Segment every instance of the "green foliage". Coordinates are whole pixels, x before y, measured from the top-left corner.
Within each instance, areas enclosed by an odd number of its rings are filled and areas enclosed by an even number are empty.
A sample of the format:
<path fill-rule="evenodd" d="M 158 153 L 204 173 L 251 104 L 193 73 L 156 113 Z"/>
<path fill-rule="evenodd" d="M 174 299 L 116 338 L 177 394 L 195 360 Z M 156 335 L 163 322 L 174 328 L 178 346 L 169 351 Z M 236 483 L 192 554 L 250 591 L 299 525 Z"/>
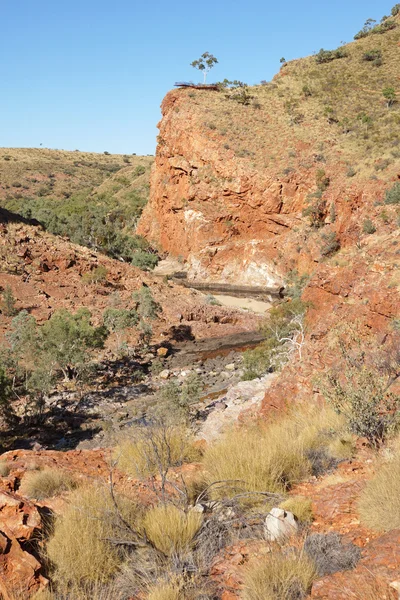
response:
<path fill-rule="evenodd" d="M 158 420 L 174 424 L 183 423 L 188 423 L 190 416 L 191 406 L 199 402 L 200 396 L 203 389 L 203 385 L 200 377 L 195 373 L 190 373 L 185 379 L 181 388 L 176 381 L 170 381 L 162 387 L 157 396 L 157 403 L 153 410 L 148 413 Z"/>
<path fill-rule="evenodd" d="M 392 8 L 391 13 L 391 14 L 393 17 L 400 13 L 400 3 L 398 3 Z"/>
<path fill-rule="evenodd" d="M 300 298 L 304 289 L 306 286 L 310 278 L 311 277 L 307 274 L 300 275 L 298 271 L 295 269 L 288 272 L 285 279 L 285 295 L 291 298 L 296 299 Z"/>
<path fill-rule="evenodd" d="M 6 370 L 4 366 L 0 364 L 0 412 L 3 417 L 8 421 L 12 418 L 12 410 L 10 405 L 10 401 L 12 390 L 11 382 L 9 378 L 6 373 Z"/>
<path fill-rule="evenodd" d="M 147 201 L 147 191 L 127 190 L 123 195 L 119 192 L 118 198 L 114 197 L 114 191 L 89 195 L 88 191 L 82 191 L 62 200 L 46 197 L 11 199 L 7 201 L 5 207 L 27 218 L 33 218 L 40 222 L 47 230 L 56 235 L 68 237 L 72 242 L 98 250 L 114 258 L 122 259 L 127 262 L 133 262 L 140 268 L 153 269 L 159 258 L 154 254 L 145 238 L 130 233 L 135 229 L 138 220 Z M 137 175 L 142 174 L 143 166 L 139 165 L 136 170 Z"/>
<path fill-rule="evenodd" d="M 89 272 L 84 274 L 82 277 L 83 281 L 88 284 L 104 282 L 107 280 L 107 269 L 103 265 L 99 265 Z"/>
<path fill-rule="evenodd" d="M 399 358 L 385 356 L 380 364 L 376 360 L 376 350 L 369 355 L 362 349 L 360 339 L 353 335 L 348 337 L 340 336 L 337 341 L 337 348 L 342 359 L 336 369 L 331 369 L 323 376 L 318 379 L 321 392 L 337 413 L 345 416 L 350 432 L 367 439 L 371 445 L 379 446 L 385 439 L 391 428 L 398 422 L 400 414 L 400 396 L 390 391 L 391 386 L 398 376 Z"/>
<path fill-rule="evenodd" d="M 289 359 L 293 352 L 297 352 L 301 357 L 301 347 L 304 340 L 303 321 L 308 305 L 299 299 L 299 297 L 295 297 L 289 302 L 285 302 L 269 311 L 269 319 L 266 323 L 263 329 L 266 340 L 253 350 L 248 350 L 243 354 L 244 366 L 244 374 L 243 379 L 247 380 L 262 376 L 269 371 L 277 370 Z"/>
<path fill-rule="evenodd" d="M 318 64 L 327 63 L 337 59 L 343 58 L 347 56 L 347 51 L 343 48 L 337 48 L 339 49 L 329 51 L 327 50 L 321 49 L 315 57 Z"/>
<path fill-rule="evenodd" d="M 319 228 L 323 226 L 325 221 L 326 215 L 327 204 L 325 200 L 322 195 L 322 190 L 319 189 L 315 192 L 308 195 L 306 199 L 307 205 L 302 211 L 302 215 L 309 218 L 311 227 L 315 228 Z"/>
<path fill-rule="evenodd" d="M 153 253 L 148 252 L 142 249 L 137 249 L 132 255 L 130 260 L 131 264 L 143 270 L 153 270 L 158 263 L 159 259 L 157 255 Z"/>
<path fill-rule="evenodd" d="M 4 290 L 2 294 L 1 310 L 5 316 L 11 317 L 16 315 L 17 311 L 16 304 L 16 300 L 12 291 L 11 286 L 7 285 Z"/>
<path fill-rule="evenodd" d="M 400 204 L 400 182 L 396 182 L 390 190 L 386 190 L 385 196 L 384 203 L 388 205 L 394 204 L 395 205 Z"/>
<path fill-rule="evenodd" d="M 121 309 L 110 307 L 105 310 L 103 314 L 103 321 L 105 326 L 109 331 L 114 332 L 123 330 L 129 328 L 134 327 L 138 322 L 138 315 L 136 310 L 130 309 Z"/>
<path fill-rule="evenodd" d="M 396 22 L 392 19 L 385 19 L 381 24 L 375 25 L 376 21 L 373 19 L 368 19 L 365 23 L 363 28 L 354 36 L 354 39 L 357 40 L 368 36 L 372 34 L 382 34 L 393 29 L 397 26 Z"/>
<path fill-rule="evenodd" d="M 190 65 L 195 68 L 202 72 L 204 76 L 204 83 L 206 82 L 206 78 L 208 73 L 219 61 L 211 54 L 206 52 L 201 55 L 199 59 L 193 61 Z"/>
<path fill-rule="evenodd" d="M 150 288 L 146 286 L 142 286 L 139 291 L 133 294 L 133 298 L 136 303 L 136 309 L 138 314 L 141 319 L 148 319 L 153 320 L 157 318 L 159 313 L 162 309 L 159 303 L 157 303 L 154 299 Z"/>
<path fill-rule="evenodd" d="M 327 233 L 322 233 L 321 236 L 322 242 L 320 247 L 321 255 L 325 257 L 332 255 L 340 249 L 340 241 L 337 236 L 336 232 L 332 231 Z"/>
<path fill-rule="evenodd" d="M 6 337 L 9 343 L 9 349 L 4 352 L 7 377 L 11 372 L 13 379 L 13 387 L 18 396 L 23 395 L 27 396 L 29 412 L 37 418 L 41 418 L 43 414 L 45 395 L 49 393 L 57 378 L 61 373 L 68 379 L 78 378 L 84 374 L 90 366 L 91 353 L 93 349 L 102 348 L 108 333 L 104 326 L 96 327 L 91 324 L 91 314 L 87 309 L 83 308 L 72 314 L 64 309 L 55 312 L 43 326 L 39 327 L 34 318 L 25 311 L 21 311 L 12 321 L 10 330 Z"/>
<path fill-rule="evenodd" d="M 51 359 L 55 367 L 61 369 L 66 377 L 71 377 L 77 369 L 85 365 L 90 349 L 102 348 L 108 332 L 104 326 L 94 327 L 91 323 L 91 314 L 89 310 L 85 308 L 81 308 L 74 314 L 69 313 L 66 309 L 62 309 L 54 313 L 50 319 L 43 325 L 40 331 L 43 352 Z"/>
<path fill-rule="evenodd" d="M 362 228 L 363 232 L 367 234 L 372 234 L 376 232 L 376 228 L 371 219 L 368 218 L 364 220 Z"/>
<path fill-rule="evenodd" d="M 382 51 L 378 49 L 375 49 L 367 51 L 363 54 L 362 59 L 363 61 L 372 62 L 376 62 L 377 60 L 381 60 L 382 56 Z"/>
<path fill-rule="evenodd" d="M 394 88 L 392 87 L 387 87 L 382 90 L 382 93 L 387 102 L 387 104 L 388 108 L 392 106 L 396 101 L 396 92 Z"/>

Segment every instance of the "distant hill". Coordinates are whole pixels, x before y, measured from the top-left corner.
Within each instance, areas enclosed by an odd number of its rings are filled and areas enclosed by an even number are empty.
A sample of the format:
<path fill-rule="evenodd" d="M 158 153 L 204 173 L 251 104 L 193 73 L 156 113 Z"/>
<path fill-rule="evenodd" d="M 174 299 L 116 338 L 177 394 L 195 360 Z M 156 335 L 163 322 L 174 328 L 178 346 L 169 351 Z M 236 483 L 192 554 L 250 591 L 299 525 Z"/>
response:
<path fill-rule="evenodd" d="M 55 234 L 69 237 L 72 241 L 104 252 L 114 257 L 132 261 L 134 253 L 138 266 L 152 267 L 156 259 L 145 241 L 135 236 L 136 223 L 149 198 L 149 178 L 153 157 L 88 153 L 40 149 L 4 149 L 0 150 L 0 206 L 28 219 L 39 221 L 46 229 Z"/>

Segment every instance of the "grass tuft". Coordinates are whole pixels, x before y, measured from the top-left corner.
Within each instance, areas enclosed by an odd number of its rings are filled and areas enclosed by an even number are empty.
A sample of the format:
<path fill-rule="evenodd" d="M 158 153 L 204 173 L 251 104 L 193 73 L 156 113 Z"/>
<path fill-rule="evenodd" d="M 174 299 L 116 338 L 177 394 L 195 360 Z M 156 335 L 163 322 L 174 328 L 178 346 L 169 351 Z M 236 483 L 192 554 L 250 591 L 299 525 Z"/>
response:
<path fill-rule="evenodd" d="M 273 550 L 267 557 L 260 561 L 251 563 L 248 567 L 245 574 L 244 587 L 242 595 L 243 600 L 291 600 L 304 598 L 310 590 L 312 583 L 316 576 L 316 571 L 313 563 L 305 554 L 294 551 L 285 555 L 277 550 Z"/>
<path fill-rule="evenodd" d="M 340 435 L 344 425 L 342 419 L 336 415 L 332 409 L 301 409 L 270 425 L 259 424 L 250 428 L 232 429 L 221 439 L 207 449 L 204 458 L 207 484 L 217 481 L 237 481 L 242 482 L 233 486 L 232 495 L 240 490 L 249 492 L 260 491 L 278 493 L 283 493 L 293 485 L 312 474 L 313 470 L 313 456 L 318 455 L 318 451 L 328 452 L 328 447 L 336 437 Z M 227 493 L 226 488 L 220 488 L 216 493 L 217 498 Z"/>
<path fill-rule="evenodd" d="M 311 523 L 313 519 L 312 504 L 311 499 L 301 496 L 292 496 L 287 499 L 278 506 L 283 509 L 287 511 L 292 512 L 298 520 L 302 523 Z"/>
<path fill-rule="evenodd" d="M 144 517 L 144 527 L 148 537 L 155 547 L 167 556 L 180 553 L 190 548 L 194 538 L 202 524 L 202 514 L 193 511 L 186 513 L 171 504 L 166 505 L 159 505 L 149 510 Z"/>
<path fill-rule="evenodd" d="M 32 471 L 27 473 L 23 478 L 20 490 L 22 494 L 29 498 L 33 498 L 40 500 L 54 496 L 77 487 L 77 483 L 76 479 L 64 471 L 53 469 L 45 469 L 41 471 Z"/>
<path fill-rule="evenodd" d="M 108 542 L 108 538 L 114 538 L 116 530 L 121 537 L 121 524 L 118 518 L 108 490 L 99 486 L 89 486 L 79 488 L 71 493 L 68 505 L 61 516 L 56 517 L 52 534 L 47 545 L 47 556 L 54 567 L 53 580 L 61 585 L 73 586 L 82 589 L 89 584 L 95 584 L 99 585 L 107 581 L 117 570 L 122 560 L 122 556 L 114 546 Z M 132 501 L 119 499 L 119 506 L 124 518 L 135 527 L 140 520 L 136 506 Z"/>
<path fill-rule="evenodd" d="M 366 485 L 361 495 L 359 503 L 359 511 L 361 520 L 365 526 L 378 531 L 389 531 L 400 527 L 400 452 L 392 460 L 380 466 L 375 475 Z"/>

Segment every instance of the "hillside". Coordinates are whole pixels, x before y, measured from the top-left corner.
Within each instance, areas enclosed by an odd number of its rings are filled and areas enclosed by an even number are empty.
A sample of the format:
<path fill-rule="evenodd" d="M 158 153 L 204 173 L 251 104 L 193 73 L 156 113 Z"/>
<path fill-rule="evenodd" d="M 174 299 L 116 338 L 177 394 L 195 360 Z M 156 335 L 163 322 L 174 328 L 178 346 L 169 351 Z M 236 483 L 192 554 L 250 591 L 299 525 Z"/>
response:
<path fill-rule="evenodd" d="M 145 177 L 138 182 L 135 173 L 138 167 L 144 167 L 147 178 L 154 157 L 145 157 L 133 155 L 117 155 L 44 149 L 22 148 L 0 148 L 0 197 L 10 203 L 14 200 L 31 199 L 38 196 L 42 198 L 50 197 L 56 200 L 65 199 L 76 193 L 88 192 L 93 193 L 97 187 L 101 185 L 112 176 L 123 169 L 123 176 L 127 181 L 120 181 L 113 179 L 113 194 L 139 189 L 141 192 L 145 187 Z"/>
<path fill-rule="evenodd" d="M 218 92 L 180 89 L 168 93 L 162 105 L 162 117 L 150 203 L 139 225 L 139 232 L 174 254 L 185 257 L 193 277 L 270 284 L 278 280 L 291 268 L 309 272 L 322 257 L 319 249 L 324 246 L 323 234 L 338 235 L 342 247 L 364 236 L 362 227 L 365 219 L 371 219 L 380 236 L 398 228 L 396 206 L 381 207 L 384 193 L 399 178 L 399 143 L 400 101 L 389 106 L 382 90 L 392 87 L 399 98 L 400 27 L 398 14 L 394 17 L 395 28 L 381 34 L 374 33 L 344 46 L 340 51 L 310 57 L 285 63 L 272 82 L 253 87 Z M 171 237 L 172 229 L 179 234 Z"/>

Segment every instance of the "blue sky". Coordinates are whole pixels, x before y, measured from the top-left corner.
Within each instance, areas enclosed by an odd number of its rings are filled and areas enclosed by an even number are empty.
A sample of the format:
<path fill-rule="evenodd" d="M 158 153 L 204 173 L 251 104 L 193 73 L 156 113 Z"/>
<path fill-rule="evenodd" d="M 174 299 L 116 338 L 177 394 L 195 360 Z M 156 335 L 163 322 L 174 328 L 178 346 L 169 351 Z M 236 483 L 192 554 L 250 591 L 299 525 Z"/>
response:
<path fill-rule="evenodd" d="M 238 79 L 251 84 L 271 79 L 279 68 L 279 59 L 283 56 L 288 60 L 310 54 L 322 47 L 330 49 L 350 40 L 368 17 L 379 19 L 390 10 L 395 1 L 339 0 L 332 2 L 313 0 L 276 2 L 267 0 L 205 0 L 201 2 L 128 0 L 0 0 L 0 86 L 0 147 L 42 147 L 90 151 L 147 154 L 154 154 L 161 99 L 177 80 L 201 80 L 201 75 L 188 65 L 206 51 L 213 53 L 220 62 L 210 74 L 209 80 Z"/>

